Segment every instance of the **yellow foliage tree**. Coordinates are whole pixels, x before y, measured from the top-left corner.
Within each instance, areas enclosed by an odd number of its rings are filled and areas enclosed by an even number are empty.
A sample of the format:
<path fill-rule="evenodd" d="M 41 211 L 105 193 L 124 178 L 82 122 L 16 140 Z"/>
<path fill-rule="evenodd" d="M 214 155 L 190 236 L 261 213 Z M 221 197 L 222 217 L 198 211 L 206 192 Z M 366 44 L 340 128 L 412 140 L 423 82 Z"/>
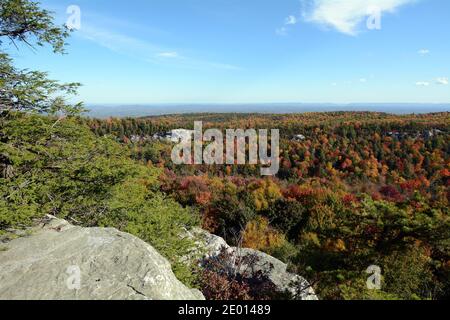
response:
<path fill-rule="evenodd" d="M 269 222 L 266 218 L 259 217 L 247 223 L 247 224 L 243 234 L 243 247 L 268 252 L 276 248 L 278 248 L 284 245 L 286 240 L 283 234 L 282 234 L 270 227 Z"/>
<path fill-rule="evenodd" d="M 253 200 L 257 211 L 268 209 L 271 204 L 272 204 L 278 199 L 282 197 L 282 194 L 280 188 L 276 183 L 269 179 L 267 179 L 256 183 L 250 187 L 253 191 L 252 192 Z"/>

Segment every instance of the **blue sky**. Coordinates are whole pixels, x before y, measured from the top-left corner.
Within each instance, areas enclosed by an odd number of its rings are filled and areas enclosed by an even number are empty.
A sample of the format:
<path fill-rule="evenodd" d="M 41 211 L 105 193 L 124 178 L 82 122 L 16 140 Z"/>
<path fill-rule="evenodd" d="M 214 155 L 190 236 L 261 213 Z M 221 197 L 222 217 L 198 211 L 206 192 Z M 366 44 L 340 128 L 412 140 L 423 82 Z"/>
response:
<path fill-rule="evenodd" d="M 78 81 L 83 84 L 79 98 L 89 104 L 200 103 L 249 103 L 292 102 L 315 103 L 323 102 L 338 103 L 365 102 L 450 103 L 450 88 L 447 81 L 450 76 L 450 1 L 446 0 L 191 0 L 133 0 L 129 1 L 91 0 L 43 0 L 43 6 L 55 12 L 59 22 L 64 23 L 69 16 L 66 12 L 68 5 L 77 5 L 81 10 L 81 28 L 75 31 L 69 40 L 68 55 L 54 56 L 48 48 L 36 52 L 23 48 L 18 52 L 10 50 L 18 65 L 22 67 L 48 71 L 53 78 L 64 81 Z M 377 18 L 377 12 L 381 12 L 381 29 L 368 29 L 366 22 L 369 16 Z"/>

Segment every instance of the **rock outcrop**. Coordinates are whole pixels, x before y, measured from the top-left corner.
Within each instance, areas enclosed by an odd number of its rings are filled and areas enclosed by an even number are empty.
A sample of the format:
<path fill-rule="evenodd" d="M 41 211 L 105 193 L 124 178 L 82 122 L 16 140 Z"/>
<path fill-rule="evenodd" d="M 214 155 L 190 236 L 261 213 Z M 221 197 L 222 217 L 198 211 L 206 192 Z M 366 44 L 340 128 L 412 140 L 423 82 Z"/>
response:
<path fill-rule="evenodd" d="M 18 238 L 4 245 L 0 253 L 0 299 L 50 300 L 104 300 L 108 299 L 115 300 L 131 299 L 136 300 L 150 299 L 161 300 L 199 300 L 205 297 L 197 290 L 189 289 L 176 279 L 167 260 L 160 255 L 152 246 L 133 236 L 114 229 L 76 227 L 63 220 L 48 216 L 47 221 L 38 227 L 34 228 L 30 236 Z"/>
<path fill-rule="evenodd" d="M 190 232 L 191 236 L 200 239 L 199 248 L 205 253 L 205 259 L 212 259 L 220 254 L 223 248 L 234 256 L 242 258 L 247 257 L 253 257 L 247 260 L 257 261 L 251 267 L 253 272 L 260 271 L 267 275 L 269 280 L 275 285 L 277 291 L 282 292 L 287 292 L 301 300 L 318 300 L 318 298 L 307 280 L 300 276 L 287 271 L 287 265 L 281 261 L 271 256 L 257 250 L 242 248 L 230 247 L 223 238 L 211 234 L 201 229 L 196 228 Z M 239 268 L 247 270 L 249 266 L 240 264 Z M 239 273 L 240 269 L 235 271 Z"/>

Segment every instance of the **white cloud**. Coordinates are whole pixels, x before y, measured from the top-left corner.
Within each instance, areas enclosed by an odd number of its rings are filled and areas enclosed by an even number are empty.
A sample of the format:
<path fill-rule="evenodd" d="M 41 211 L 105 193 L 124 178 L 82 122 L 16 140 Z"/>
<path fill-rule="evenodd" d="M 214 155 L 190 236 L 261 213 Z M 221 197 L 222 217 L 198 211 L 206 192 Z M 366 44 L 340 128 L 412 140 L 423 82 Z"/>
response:
<path fill-rule="evenodd" d="M 365 78 L 361 78 L 359 81 L 362 83 L 366 83 L 367 81 L 367 79 Z"/>
<path fill-rule="evenodd" d="M 307 10 L 303 10 L 303 16 L 306 21 L 334 28 L 340 32 L 351 35 L 356 35 L 358 32 L 358 26 L 373 14 L 373 9 L 376 8 L 382 14 L 386 12 L 391 13 L 401 6 L 415 1 L 417 0 L 302 0 Z"/>
<path fill-rule="evenodd" d="M 442 85 L 448 85 L 449 83 L 449 79 L 446 77 L 441 77 L 436 79 L 436 83 Z"/>
<path fill-rule="evenodd" d="M 424 55 L 428 55 L 430 52 L 430 50 L 426 49 L 422 49 L 418 51 L 418 54 L 424 56 Z"/>
<path fill-rule="evenodd" d="M 291 15 L 289 16 L 285 19 L 285 25 L 293 25 L 297 24 L 297 18 L 295 16 Z"/>
<path fill-rule="evenodd" d="M 416 82 L 416 86 L 422 86 L 427 87 L 431 84 L 429 82 L 425 81 L 418 81 L 420 82 Z"/>
<path fill-rule="evenodd" d="M 178 58 L 179 56 L 177 52 L 162 52 L 157 54 L 158 57 L 167 58 Z"/>

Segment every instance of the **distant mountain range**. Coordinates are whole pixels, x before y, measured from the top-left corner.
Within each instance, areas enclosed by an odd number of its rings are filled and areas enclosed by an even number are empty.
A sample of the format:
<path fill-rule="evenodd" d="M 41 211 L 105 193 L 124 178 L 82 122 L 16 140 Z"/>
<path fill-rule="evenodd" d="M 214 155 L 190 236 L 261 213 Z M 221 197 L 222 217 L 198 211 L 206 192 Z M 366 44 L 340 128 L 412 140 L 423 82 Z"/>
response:
<path fill-rule="evenodd" d="M 278 114 L 291 113 L 316 112 L 343 111 L 368 111 L 401 114 L 422 113 L 445 112 L 450 111 L 450 104 L 421 104 L 399 103 L 375 103 L 333 104 L 329 103 L 315 104 L 293 103 L 270 103 L 258 104 L 160 104 L 138 105 L 88 105 L 89 112 L 85 113 L 86 116 L 96 118 L 119 117 L 139 117 L 172 114 L 199 113 L 274 113 Z"/>

